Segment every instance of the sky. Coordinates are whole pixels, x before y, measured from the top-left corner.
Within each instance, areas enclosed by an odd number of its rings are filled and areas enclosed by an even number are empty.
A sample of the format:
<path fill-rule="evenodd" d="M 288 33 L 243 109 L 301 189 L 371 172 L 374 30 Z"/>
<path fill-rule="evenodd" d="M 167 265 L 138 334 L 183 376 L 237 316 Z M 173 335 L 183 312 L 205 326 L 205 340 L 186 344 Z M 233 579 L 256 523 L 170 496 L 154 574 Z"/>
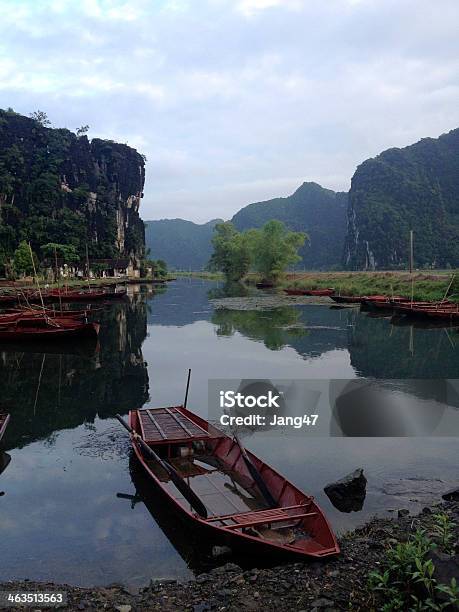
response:
<path fill-rule="evenodd" d="M 47 113 L 54 127 L 76 128 L 89 123 L 89 137 L 105 138 L 129 144 L 147 156 L 146 181 L 141 213 L 143 219 L 184 218 L 201 223 L 214 218 L 229 218 L 247 203 L 291 194 L 303 181 L 314 181 L 333 190 L 348 190 L 357 164 L 392 146 L 405 146 L 427 136 L 435 137 L 459 126 L 459 4 L 458 0 L 193 0 L 0 0 L 0 106 L 28 115 L 39 108 Z"/>

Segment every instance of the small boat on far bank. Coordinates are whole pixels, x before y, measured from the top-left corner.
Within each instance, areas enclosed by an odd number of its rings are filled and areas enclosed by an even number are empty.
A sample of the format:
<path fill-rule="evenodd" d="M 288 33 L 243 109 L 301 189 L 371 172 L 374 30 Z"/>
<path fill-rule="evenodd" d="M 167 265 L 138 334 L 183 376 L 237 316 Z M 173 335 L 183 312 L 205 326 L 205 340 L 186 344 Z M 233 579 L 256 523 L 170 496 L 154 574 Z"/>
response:
<path fill-rule="evenodd" d="M 338 554 L 340 550 L 335 536 L 324 514 L 311 496 L 304 493 L 260 459 L 243 448 L 237 438 L 231 438 L 183 406 L 134 410 L 129 412 L 129 426 L 118 416 L 123 425 L 130 430 L 135 455 L 149 478 L 154 491 L 161 493 L 169 508 L 206 537 L 226 545 L 236 552 L 243 552 L 259 556 L 284 555 L 295 558 L 323 558 Z"/>
<path fill-rule="evenodd" d="M 272 288 L 274 287 L 274 283 L 269 281 L 262 281 L 256 283 L 256 287 L 261 289 L 268 288 Z"/>
<path fill-rule="evenodd" d="M 0 413 L 0 441 L 1 441 L 5 432 L 10 419 L 10 415 L 6 413 Z"/>
<path fill-rule="evenodd" d="M 360 304 L 364 298 L 361 296 L 341 295 L 337 294 L 331 294 L 329 297 L 335 302 L 339 304 L 345 303 L 346 304 Z"/>
<path fill-rule="evenodd" d="M 287 288 L 282 290 L 288 295 L 293 296 L 301 296 L 306 295 L 306 294 L 305 290 L 301 289 L 296 289 L 292 288 L 292 289 Z"/>

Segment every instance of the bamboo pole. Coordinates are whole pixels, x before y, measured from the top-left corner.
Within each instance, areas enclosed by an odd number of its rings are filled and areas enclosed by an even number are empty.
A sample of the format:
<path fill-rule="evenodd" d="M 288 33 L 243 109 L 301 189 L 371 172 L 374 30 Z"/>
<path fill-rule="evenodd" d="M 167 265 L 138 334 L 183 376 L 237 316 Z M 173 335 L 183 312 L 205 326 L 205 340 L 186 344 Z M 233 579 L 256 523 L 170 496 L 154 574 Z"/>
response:
<path fill-rule="evenodd" d="M 62 299 L 60 291 L 60 284 L 59 280 L 60 276 L 60 271 L 58 270 L 57 255 L 57 251 L 55 246 L 54 249 L 55 261 L 56 277 L 58 289 L 58 293 L 60 309 L 61 315 L 63 310 L 62 307 Z"/>
<path fill-rule="evenodd" d="M 37 274 L 34 260 L 30 242 L 28 244 L 34 273 L 35 281 L 37 285 L 38 290 L 43 311 L 43 312 L 46 318 L 46 312 L 45 308 L 42 294 Z"/>
<path fill-rule="evenodd" d="M 443 298 L 441 301 L 442 304 L 445 301 L 448 294 L 450 290 L 455 277 L 456 273 L 453 273 L 452 277 L 447 289 Z"/>

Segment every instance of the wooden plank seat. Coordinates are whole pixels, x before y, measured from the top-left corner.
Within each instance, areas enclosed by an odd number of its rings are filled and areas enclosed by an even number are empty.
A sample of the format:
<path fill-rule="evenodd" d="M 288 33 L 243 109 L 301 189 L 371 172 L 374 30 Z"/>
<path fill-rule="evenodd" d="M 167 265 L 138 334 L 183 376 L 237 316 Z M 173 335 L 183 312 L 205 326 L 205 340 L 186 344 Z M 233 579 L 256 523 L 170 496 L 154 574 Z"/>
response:
<path fill-rule="evenodd" d="M 307 517 L 315 516 L 318 512 L 307 512 L 309 505 L 303 504 L 281 508 L 262 510 L 230 515 L 210 517 L 207 522 L 220 522 L 229 529 L 237 529 L 265 525 L 270 525 L 274 523 L 297 521 Z"/>
<path fill-rule="evenodd" d="M 175 407 L 168 408 L 153 409 L 142 409 L 137 411 L 143 439 L 147 443 L 162 444 L 177 443 L 182 442 L 187 443 L 192 441 L 201 440 L 209 438 L 209 433 L 186 416 Z"/>

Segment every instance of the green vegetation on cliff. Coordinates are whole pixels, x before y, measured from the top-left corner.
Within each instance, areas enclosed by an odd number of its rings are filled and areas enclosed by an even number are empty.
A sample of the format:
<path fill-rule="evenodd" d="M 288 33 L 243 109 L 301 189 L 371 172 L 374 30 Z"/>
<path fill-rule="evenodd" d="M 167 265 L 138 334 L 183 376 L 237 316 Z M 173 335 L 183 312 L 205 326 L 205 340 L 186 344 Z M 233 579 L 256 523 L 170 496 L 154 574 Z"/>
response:
<path fill-rule="evenodd" d="M 409 231 L 414 230 L 414 262 L 416 268 L 454 268 L 459 266 L 459 129 L 455 129 L 437 139 L 426 138 L 413 145 L 400 149 L 389 149 L 373 159 L 367 160 L 358 167 L 353 177 L 349 196 L 348 229 L 345 251 L 345 264 L 352 269 L 387 269 L 406 268 L 409 257 Z"/>
<path fill-rule="evenodd" d="M 53 244 L 64 245 L 74 250 L 80 257 L 84 257 L 87 244 L 91 258 L 141 257 L 144 250 L 144 228 L 138 212 L 144 181 L 144 160 L 139 153 L 126 145 L 98 139 L 88 140 L 85 134 L 79 136 L 66 129 L 52 129 L 36 118 L 28 118 L 11 111 L 0 110 L 0 268 L 4 268 L 21 241 L 29 241 L 40 259 L 45 256 L 44 245 Z"/>

